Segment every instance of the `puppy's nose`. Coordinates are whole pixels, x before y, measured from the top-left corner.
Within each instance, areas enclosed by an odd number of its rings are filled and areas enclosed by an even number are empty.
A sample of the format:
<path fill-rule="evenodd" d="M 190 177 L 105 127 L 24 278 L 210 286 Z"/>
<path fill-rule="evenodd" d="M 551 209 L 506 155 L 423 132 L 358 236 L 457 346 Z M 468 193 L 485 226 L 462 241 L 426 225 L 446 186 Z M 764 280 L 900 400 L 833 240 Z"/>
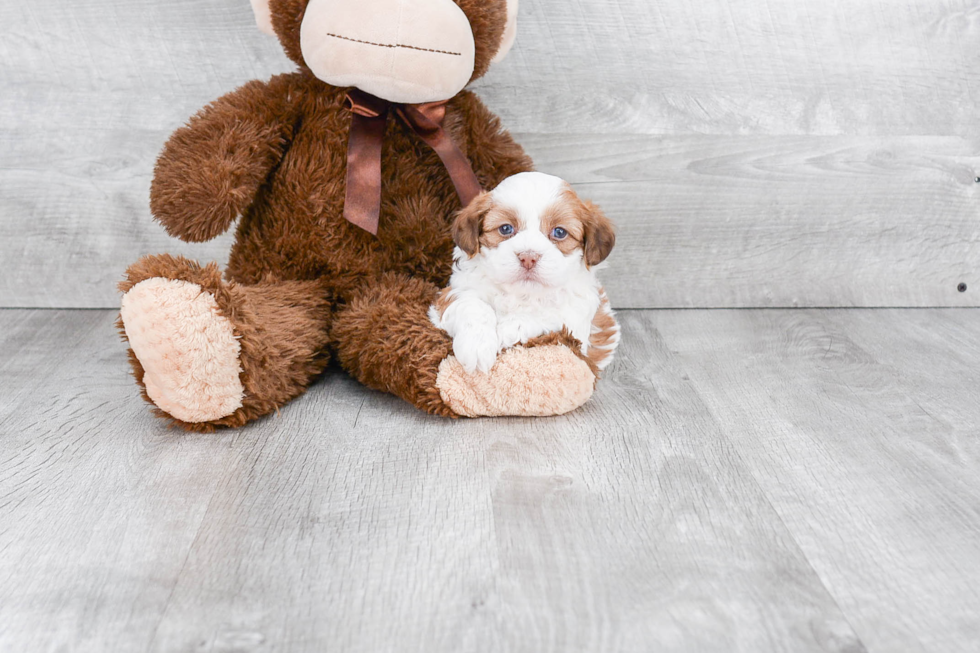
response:
<path fill-rule="evenodd" d="M 517 254 L 523 268 L 529 271 L 533 269 L 542 256 L 538 253 L 533 251 L 525 251 Z"/>

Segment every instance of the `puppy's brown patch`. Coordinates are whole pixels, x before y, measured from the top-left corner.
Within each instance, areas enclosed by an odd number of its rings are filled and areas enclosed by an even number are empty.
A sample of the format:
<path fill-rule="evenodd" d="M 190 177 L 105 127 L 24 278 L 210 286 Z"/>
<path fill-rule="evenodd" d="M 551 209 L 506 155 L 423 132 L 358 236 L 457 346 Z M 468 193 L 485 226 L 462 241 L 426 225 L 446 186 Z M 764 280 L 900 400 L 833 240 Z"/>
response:
<path fill-rule="evenodd" d="M 452 236 L 456 245 L 472 258 L 478 251 L 480 244 L 479 240 L 481 235 L 485 218 L 493 206 L 493 202 L 490 193 L 483 192 L 457 214 L 452 226 Z"/>
<path fill-rule="evenodd" d="M 600 305 L 594 317 L 586 355 L 596 366 L 602 366 L 613 353 L 613 346 L 619 331 L 619 327 L 613 316 L 609 302 L 604 289 L 600 289 Z"/>
<path fill-rule="evenodd" d="M 513 236 L 525 228 L 525 224 L 514 209 L 510 207 L 500 207 L 494 206 L 485 216 L 483 221 L 482 230 L 479 241 L 481 247 L 494 248 L 511 237 L 502 235 L 499 230 L 504 224 L 511 224 L 514 228 Z"/>
<path fill-rule="evenodd" d="M 615 245 L 616 240 L 615 229 L 612 223 L 596 205 L 587 200 L 582 202 L 585 250 L 585 258 L 587 266 L 591 267 L 597 265 L 606 259 Z"/>
<path fill-rule="evenodd" d="M 615 232 L 611 222 L 595 204 L 581 200 L 570 186 L 566 186 L 560 199 L 541 215 L 541 230 L 555 245 L 566 256 L 579 249 L 583 250 L 583 256 L 588 267 L 597 265 L 607 258 L 615 243 Z M 556 227 L 563 227 L 568 233 L 565 239 L 557 240 L 550 235 Z"/>
<path fill-rule="evenodd" d="M 588 217 L 585 213 L 582 202 L 570 187 L 566 187 L 560 199 L 545 210 L 541 216 L 541 230 L 565 256 L 583 248 L 584 228 L 583 217 Z M 563 239 L 559 240 L 552 237 L 552 232 L 557 227 L 562 227 L 569 234 Z"/>
<path fill-rule="evenodd" d="M 455 295 L 452 294 L 452 288 L 448 287 L 440 291 L 433 305 L 438 313 L 441 320 L 445 313 L 455 300 Z"/>

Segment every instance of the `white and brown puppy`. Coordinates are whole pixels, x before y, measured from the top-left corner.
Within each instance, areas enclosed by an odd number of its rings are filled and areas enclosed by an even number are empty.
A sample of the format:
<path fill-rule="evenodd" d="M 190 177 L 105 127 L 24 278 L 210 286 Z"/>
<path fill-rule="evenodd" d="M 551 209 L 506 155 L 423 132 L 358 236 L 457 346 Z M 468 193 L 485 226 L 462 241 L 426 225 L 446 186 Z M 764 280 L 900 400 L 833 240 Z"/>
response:
<path fill-rule="evenodd" d="M 454 355 L 467 371 L 489 372 L 500 350 L 564 327 L 582 343 L 582 353 L 602 369 L 610 363 L 619 340 L 619 329 L 596 272 L 615 244 L 613 224 L 593 205 L 580 199 L 566 182 L 554 176 L 532 172 L 510 176 L 491 192 L 480 195 L 458 215 L 452 227 L 456 246 L 451 282 L 430 309 L 430 319 L 453 338 Z"/>

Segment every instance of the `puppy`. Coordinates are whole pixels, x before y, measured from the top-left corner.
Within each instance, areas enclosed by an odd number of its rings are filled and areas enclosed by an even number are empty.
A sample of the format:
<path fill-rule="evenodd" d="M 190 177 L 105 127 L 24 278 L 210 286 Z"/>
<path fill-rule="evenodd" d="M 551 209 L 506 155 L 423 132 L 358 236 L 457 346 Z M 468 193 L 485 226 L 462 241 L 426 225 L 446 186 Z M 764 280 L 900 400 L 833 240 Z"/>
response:
<path fill-rule="evenodd" d="M 580 200 L 568 184 L 555 176 L 532 172 L 510 176 L 491 192 L 481 194 L 457 216 L 453 225 L 454 268 L 449 287 L 443 290 L 428 313 L 432 322 L 452 336 L 454 354 L 467 372 L 489 372 L 501 350 L 564 327 L 582 343 L 582 351 L 600 370 L 610 363 L 619 340 L 619 328 L 596 272 L 615 244 L 614 226 L 596 206 Z"/>

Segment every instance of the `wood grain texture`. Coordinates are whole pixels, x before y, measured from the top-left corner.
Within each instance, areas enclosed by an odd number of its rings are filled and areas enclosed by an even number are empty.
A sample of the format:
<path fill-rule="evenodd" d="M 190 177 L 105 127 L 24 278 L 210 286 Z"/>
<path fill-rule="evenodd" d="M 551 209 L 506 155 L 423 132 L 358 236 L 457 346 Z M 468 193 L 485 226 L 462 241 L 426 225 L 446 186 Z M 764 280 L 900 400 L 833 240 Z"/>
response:
<path fill-rule="evenodd" d="M 148 206 L 149 183 L 155 158 L 169 134 L 210 101 L 253 78 L 267 78 L 292 66 L 278 48 L 255 28 L 248 2 L 221 0 L 180 0 L 167 3 L 40 0 L 28 3 L 4 3 L 0 8 L 0 249 L 0 306 L 51 307 L 107 307 L 119 305 L 115 286 L 128 264 L 143 254 L 168 251 L 206 260 L 224 260 L 231 241 L 228 237 L 203 245 L 188 245 L 171 238 L 150 217 Z"/>
<path fill-rule="evenodd" d="M 980 8 L 971 0 L 842 0 L 820 4 L 798 0 L 704 0 L 700 2 L 625 0 L 532 0 L 522 4 L 517 45 L 510 58 L 477 85 L 506 123 L 519 132 L 547 133 L 902 136 L 911 135 L 977 136 L 976 90 L 980 81 L 980 55 L 974 45 L 980 36 Z"/>
<path fill-rule="evenodd" d="M 239 431 L 203 436 L 170 432 L 149 415 L 127 374 L 111 311 L 0 311 L 0 650 L 301 651 L 870 651 L 972 651 L 980 633 L 980 405 L 977 400 L 980 310 L 641 311 L 621 313 L 624 344 L 592 402 L 561 419 L 448 421 L 425 416 L 391 397 L 368 391 L 335 370 L 279 414 Z"/>
<path fill-rule="evenodd" d="M 980 315 L 974 311 L 820 311 L 663 313 L 644 317 L 649 329 L 656 329 L 690 374 L 690 382 L 725 429 L 726 434 L 868 649 L 874 651 L 972 651 L 980 639 L 980 451 L 978 440 L 977 372 L 980 350 L 976 336 Z M 903 617 L 892 621 L 882 616 L 885 610 Z"/>
<path fill-rule="evenodd" d="M 553 162 L 549 169 L 575 182 L 579 192 L 597 201 L 619 223 L 620 241 L 604 277 L 612 303 L 623 308 L 861 306 L 967 306 L 977 304 L 980 290 L 980 186 L 973 177 L 980 164 L 976 143 L 953 137 L 868 138 L 817 136 L 648 137 L 594 136 L 530 136 L 524 140 L 535 159 Z M 958 292 L 960 283 L 967 283 L 968 292 Z"/>
<path fill-rule="evenodd" d="M 606 280 L 618 307 L 855 306 L 980 305 L 977 292 L 958 293 L 955 286 L 976 280 L 980 133 L 978 114 L 980 11 L 970 0 L 847 0 L 820 6 L 805 2 L 590 0 L 528 0 L 521 5 L 520 39 L 510 56 L 475 87 L 527 147 L 543 170 L 567 176 L 606 207 L 623 234 Z M 148 216 L 147 197 L 153 162 L 168 135 L 203 105 L 245 82 L 292 68 L 273 40 L 256 31 L 245 0 L 181 0 L 165 3 L 39 0 L 0 5 L 0 307 L 109 307 L 119 304 L 114 287 L 126 266 L 142 254 L 166 251 L 223 262 L 231 238 L 189 246 L 169 238 Z"/>
<path fill-rule="evenodd" d="M 622 651 L 864 651 L 864 645 L 728 434 L 690 382 L 686 365 L 651 326 L 660 318 L 651 314 L 625 314 L 622 353 L 586 409 L 556 419 L 446 420 L 426 416 L 391 397 L 368 391 L 338 372 L 329 372 L 312 391 L 274 416 L 239 431 L 201 437 L 168 431 L 149 415 L 124 372 L 123 350 L 112 331 L 112 312 L 0 311 L 0 515 L 0 650 L 425 651 L 617 652 Z M 874 602 L 885 627 L 905 616 Z M 703 321 L 688 313 L 693 329 Z M 917 628 L 942 626 L 919 620 Z"/>

